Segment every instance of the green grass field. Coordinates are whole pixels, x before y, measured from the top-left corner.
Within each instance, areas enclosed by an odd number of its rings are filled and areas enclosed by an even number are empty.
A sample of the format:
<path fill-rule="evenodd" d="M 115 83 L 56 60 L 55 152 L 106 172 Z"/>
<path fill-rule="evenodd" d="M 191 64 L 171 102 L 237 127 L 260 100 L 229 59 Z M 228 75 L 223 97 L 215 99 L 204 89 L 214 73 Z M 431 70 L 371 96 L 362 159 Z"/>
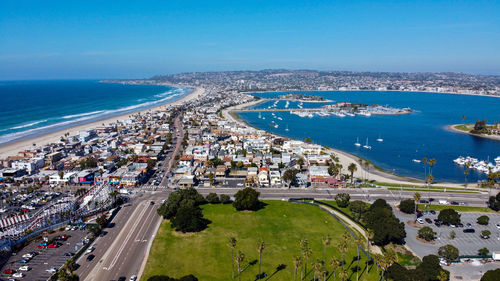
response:
<path fill-rule="evenodd" d="M 193 274 L 200 280 L 231 280 L 231 250 L 227 245 L 229 238 L 234 236 L 237 240 L 236 253 L 239 249 L 246 255 L 241 280 L 255 280 L 258 273 L 258 258 L 257 245 L 262 239 L 266 244 L 262 257 L 262 271 L 269 276 L 261 280 L 293 280 L 294 274 L 293 258 L 300 255 L 299 241 L 302 237 L 308 239 L 313 254 L 307 265 L 307 280 L 312 280 L 314 274 L 311 270 L 311 263 L 317 259 L 323 260 L 323 253 L 322 236 L 329 234 L 332 238 L 332 243 L 327 249 L 327 260 L 334 256 L 341 260 L 341 253 L 336 245 L 345 229 L 339 222 L 317 207 L 307 205 L 277 201 L 265 201 L 268 205 L 264 208 L 255 212 L 238 212 L 230 205 L 202 205 L 204 216 L 212 222 L 204 231 L 194 234 L 178 234 L 171 229 L 168 221 L 163 222 L 153 243 L 144 274 L 141 280 L 145 280 L 154 275 L 166 275 L 177 278 L 189 274 Z M 346 254 L 346 265 L 352 280 L 356 278 L 355 267 L 356 248 L 352 242 Z M 376 267 L 371 268 L 368 276 L 365 269 L 366 258 L 361 252 L 360 271 L 360 280 L 376 280 Z M 285 269 L 277 270 L 280 265 L 284 265 Z M 327 265 L 327 269 L 331 272 L 331 268 Z"/>
<path fill-rule="evenodd" d="M 425 209 L 425 204 L 418 204 L 419 211 L 420 210 L 432 210 L 439 211 L 445 209 L 453 209 L 457 211 L 464 212 L 481 212 L 494 213 L 496 212 L 486 207 L 465 206 L 447 205 L 443 205 L 433 204 L 429 207 Z"/>

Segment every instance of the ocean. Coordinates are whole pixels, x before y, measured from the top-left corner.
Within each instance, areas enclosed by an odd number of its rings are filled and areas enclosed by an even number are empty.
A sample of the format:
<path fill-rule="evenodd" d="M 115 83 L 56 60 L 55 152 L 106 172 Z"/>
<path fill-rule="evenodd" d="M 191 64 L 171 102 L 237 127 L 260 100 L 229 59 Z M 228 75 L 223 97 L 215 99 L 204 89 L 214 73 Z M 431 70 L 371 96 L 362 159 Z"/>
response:
<path fill-rule="evenodd" d="M 453 160 L 461 156 L 471 156 L 479 159 L 492 161 L 495 157 L 500 156 L 500 141 L 492 140 L 449 131 L 445 127 L 452 124 L 464 123 L 462 116 L 466 116 L 465 123 L 474 123 L 478 119 L 487 119 L 489 123 L 500 121 L 500 98 L 479 96 L 408 92 L 335 91 L 312 93 L 337 102 L 347 101 L 353 103 L 388 105 L 392 107 L 403 108 L 410 107 L 417 112 L 406 115 L 381 115 L 345 117 L 331 116 L 324 117 L 316 116 L 311 118 L 294 115 L 287 112 L 275 112 L 276 119 L 270 112 L 261 113 L 262 120 L 256 112 L 243 112 L 238 115 L 251 126 L 291 138 L 302 140 L 308 137 L 315 143 L 338 149 L 369 160 L 379 167 L 398 175 L 424 179 L 424 163 L 416 163 L 412 159 L 435 158 L 437 162 L 433 168 L 434 179 L 438 182 L 465 182 L 464 168 L 454 164 Z M 487 178 L 486 174 L 471 170 L 468 179 L 470 183 Z M 276 97 L 284 93 L 256 93 L 260 97 Z M 362 146 L 367 142 L 373 148 L 367 149 L 353 145 L 358 139 Z M 304 103 L 303 107 L 319 107 L 324 104 Z M 275 102 L 269 101 L 256 107 L 266 108 Z M 285 108 L 286 101 L 280 101 L 276 108 Z M 289 108 L 297 108 L 297 102 L 290 102 Z M 275 128 L 271 126 L 270 121 L 275 121 L 279 126 Z M 384 142 L 377 142 L 376 138 L 382 138 Z"/>
<path fill-rule="evenodd" d="M 9 143 L 19 140 L 31 138 L 70 127 L 149 108 L 179 99 L 191 92 L 192 89 L 157 85 L 131 85 L 108 83 L 101 83 L 95 80 L 58 80 L 54 81 L 45 80 L 41 81 L 0 81 L 0 145 Z"/>

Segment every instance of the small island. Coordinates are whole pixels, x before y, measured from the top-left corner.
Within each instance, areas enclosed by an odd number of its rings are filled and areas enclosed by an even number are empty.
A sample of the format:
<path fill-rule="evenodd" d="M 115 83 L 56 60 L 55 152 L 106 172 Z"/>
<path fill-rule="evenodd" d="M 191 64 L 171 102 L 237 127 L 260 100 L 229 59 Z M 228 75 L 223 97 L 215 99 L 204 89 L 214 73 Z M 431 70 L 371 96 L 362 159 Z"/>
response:
<path fill-rule="evenodd" d="M 455 132 L 464 133 L 479 137 L 487 138 L 495 140 L 500 140 L 500 122 L 495 122 L 492 124 L 487 124 L 487 120 L 483 119 L 483 120 L 478 119 L 474 124 L 460 124 L 450 125 L 446 127 Z"/>

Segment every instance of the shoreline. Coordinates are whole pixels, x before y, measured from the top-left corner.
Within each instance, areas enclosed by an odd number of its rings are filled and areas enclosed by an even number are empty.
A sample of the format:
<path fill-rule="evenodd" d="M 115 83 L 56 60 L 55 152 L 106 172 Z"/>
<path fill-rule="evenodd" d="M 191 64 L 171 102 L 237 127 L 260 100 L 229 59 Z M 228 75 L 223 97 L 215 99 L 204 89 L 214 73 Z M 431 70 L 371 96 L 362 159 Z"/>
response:
<path fill-rule="evenodd" d="M 451 92 L 446 92 L 426 91 L 394 90 L 318 90 L 314 89 L 310 90 L 297 90 L 295 89 L 293 90 L 268 91 L 256 91 L 242 92 L 240 93 L 248 94 L 253 95 L 251 94 L 266 93 L 270 93 L 293 92 L 302 92 L 306 91 L 315 92 L 382 92 L 380 93 L 387 92 L 391 92 L 412 93 L 426 93 L 439 94 L 462 95 L 472 96 L 487 97 L 500 98 L 500 95 L 484 94 L 473 94 L 469 93 Z"/>
<path fill-rule="evenodd" d="M 500 141 L 500 136 L 491 135 L 477 134 L 473 134 L 469 132 L 465 131 L 455 128 L 456 126 L 463 125 L 468 125 L 466 124 L 454 124 L 445 126 L 445 127 L 446 130 L 451 132 L 464 134 L 475 137 L 484 138 L 493 140 Z"/>
<path fill-rule="evenodd" d="M 358 169 L 354 173 L 354 177 L 361 178 L 366 178 L 370 181 L 374 181 L 392 184 L 399 184 L 419 186 L 425 186 L 425 182 L 423 180 L 416 178 L 400 176 L 386 171 L 371 164 L 371 166 L 367 171 L 359 161 L 359 159 L 366 160 L 362 158 L 344 151 L 329 147 L 321 146 L 331 153 L 332 151 L 339 159 L 339 163 L 343 166 L 342 170 L 347 172 L 347 168 L 350 163 L 356 163 Z M 279 137 L 291 138 L 285 136 L 281 136 L 275 133 L 260 129 L 252 126 L 239 117 L 234 115 L 239 110 L 253 106 L 259 102 L 259 100 L 226 108 L 221 111 L 226 120 L 235 122 L 241 125 L 250 127 L 260 131 L 263 131 L 269 134 Z M 459 188 L 464 188 L 463 184 L 459 183 L 441 182 L 437 182 L 436 185 Z M 474 187 L 474 185 L 469 185 L 469 187 Z"/>
<path fill-rule="evenodd" d="M 10 156 L 14 156 L 18 154 L 18 152 L 29 149 L 35 144 L 37 146 L 46 145 L 52 143 L 58 142 L 65 133 L 70 133 L 70 135 L 75 135 L 78 131 L 91 129 L 102 126 L 103 124 L 107 125 L 114 122 L 128 119 L 131 115 L 144 113 L 150 111 L 159 109 L 170 106 L 174 106 L 193 99 L 197 98 L 205 92 L 205 88 L 195 87 L 190 93 L 185 95 L 179 99 L 162 104 L 153 106 L 153 107 L 115 116 L 108 117 L 83 124 L 77 124 L 68 128 L 62 129 L 39 136 L 36 136 L 31 138 L 23 139 L 6 144 L 0 145 L 0 159 Z"/>

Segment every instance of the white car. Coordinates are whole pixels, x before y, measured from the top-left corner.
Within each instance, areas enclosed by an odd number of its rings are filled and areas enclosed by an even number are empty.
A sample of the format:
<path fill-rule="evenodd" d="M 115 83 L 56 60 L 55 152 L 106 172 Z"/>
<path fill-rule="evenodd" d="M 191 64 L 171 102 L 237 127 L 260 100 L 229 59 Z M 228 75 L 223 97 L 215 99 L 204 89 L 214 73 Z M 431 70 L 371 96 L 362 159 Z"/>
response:
<path fill-rule="evenodd" d="M 24 274 L 20 272 L 18 272 L 12 275 L 12 276 L 16 278 L 23 278 L 24 276 Z"/>
<path fill-rule="evenodd" d="M 58 268 L 52 267 L 46 270 L 46 271 L 50 273 L 54 273 L 58 270 L 56 269 Z"/>
<path fill-rule="evenodd" d="M 27 266 L 21 266 L 20 268 L 19 266 L 19 271 L 27 271 L 31 270 L 31 267 Z"/>
<path fill-rule="evenodd" d="M 28 253 L 21 256 L 24 258 L 30 259 L 33 258 L 34 255 L 30 253 Z"/>
<path fill-rule="evenodd" d="M 497 223 L 496 226 L 499 230 L 500 228 L 500 223 Z"/>
<path fill-rule="evenodd" d="M 420 224 L 424 224 L 424 220 L 420 218 L 417 219 L 417 220 Z"/>
<path fill-rule="evenodd" d="M 132 275 L 129 280 L 130 281 L 136 281 L 137 280 L 137 276 L 136 275 Z"/>
<path fill-rule="evenodd" d="M 86 254 L 87 252 L 88 254 L 93 252 L 95 249 L 92 245 L 91 247 L 90 247 L 86 250 Z"/>

